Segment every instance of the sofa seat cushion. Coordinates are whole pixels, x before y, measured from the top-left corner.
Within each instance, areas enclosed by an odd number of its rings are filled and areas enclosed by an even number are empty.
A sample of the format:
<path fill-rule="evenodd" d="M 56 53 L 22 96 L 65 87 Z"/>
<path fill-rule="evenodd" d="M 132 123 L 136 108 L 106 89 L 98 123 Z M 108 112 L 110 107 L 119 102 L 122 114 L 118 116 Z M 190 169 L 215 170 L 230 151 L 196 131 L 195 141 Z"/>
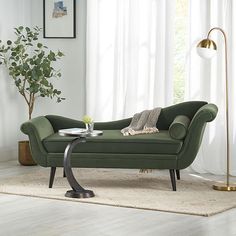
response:
<path fill-rule="evenodd" d="M 78 144 L 74 149 L 73 152 L 78 153 L 113 153 L 140 154 L 144 153 L 149 154 L 177 154 L 180 150 L 182 146 L 182 140 L 176 140 L 171 138 L 168 131 L 160 131 L 159 133 L 151 134 L 147 134 L 131 136 L 123 136 L 119 130 L 105 130 L 102 136 L 87 138 L 87 142 Z M 68 143 L 74 139 L 74 137 L 67 137 L 61 136 L 57 133 L 55 133 L 47 137 L 43 140 L 43 144 L 48 153 L 63 153 Z"/>

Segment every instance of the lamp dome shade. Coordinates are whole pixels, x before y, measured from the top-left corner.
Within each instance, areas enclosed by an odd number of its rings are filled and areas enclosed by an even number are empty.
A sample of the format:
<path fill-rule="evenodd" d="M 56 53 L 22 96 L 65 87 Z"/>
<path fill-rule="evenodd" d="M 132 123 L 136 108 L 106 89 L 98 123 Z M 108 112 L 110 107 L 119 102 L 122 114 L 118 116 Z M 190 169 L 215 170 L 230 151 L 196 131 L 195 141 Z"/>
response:
<path fill-rule="evenodd" d="M 197 52 L 199 55 L 200 56 L 204 58 L 209 59 L 213 57 L 216 53 L 217 47 L 214 41 L 209 39 L 205 39 L 201 41 L 200 41 L 197 46 Z"/>

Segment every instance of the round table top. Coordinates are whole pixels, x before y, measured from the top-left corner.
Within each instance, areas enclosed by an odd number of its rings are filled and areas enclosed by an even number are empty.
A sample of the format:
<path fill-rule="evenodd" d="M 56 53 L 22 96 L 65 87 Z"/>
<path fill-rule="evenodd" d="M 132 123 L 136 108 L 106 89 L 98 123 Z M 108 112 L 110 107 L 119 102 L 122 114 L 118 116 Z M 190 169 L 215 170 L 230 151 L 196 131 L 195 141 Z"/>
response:
<path fill-rule="evenodd" d="M 86 129 L 78 128 L 72 128 L 68 129 L 62 129 L 58 131 L 60 132 L 58 132 L 60 136 L 64 136 L 79 137 L 92 137 L 101 136 L 103 133 L 103 131 L 99 130 L 93 130 L 92 132 L 88 132 Z"/>

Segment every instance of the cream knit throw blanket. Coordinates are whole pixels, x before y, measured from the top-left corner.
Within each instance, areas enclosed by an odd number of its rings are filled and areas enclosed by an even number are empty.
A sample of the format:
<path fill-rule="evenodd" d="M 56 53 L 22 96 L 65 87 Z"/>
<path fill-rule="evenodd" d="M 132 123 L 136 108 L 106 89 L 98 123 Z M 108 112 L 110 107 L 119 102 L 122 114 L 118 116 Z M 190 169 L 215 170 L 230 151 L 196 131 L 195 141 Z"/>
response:
<path fill-rule="evenodd" d="M 156 124 L 158 120 L 161 110 L 162 109 L 158 107 L 151 110 L 145 110 L 139 113 L 136 113 L 133 117 L 129 126 L 125 128 L 122 129 L 121 132 L 124 136 L 142 134 L 154 133 L 158 132 L 158 129 L 156 128 Z"/>

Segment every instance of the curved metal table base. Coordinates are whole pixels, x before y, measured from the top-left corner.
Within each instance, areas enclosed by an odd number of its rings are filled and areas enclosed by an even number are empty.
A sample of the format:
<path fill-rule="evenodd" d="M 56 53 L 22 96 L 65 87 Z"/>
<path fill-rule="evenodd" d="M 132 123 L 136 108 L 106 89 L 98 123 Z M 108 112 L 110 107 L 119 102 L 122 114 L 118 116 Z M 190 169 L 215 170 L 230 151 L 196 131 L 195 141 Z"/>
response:
<path fill-rule="evenodd" d="M 71 198 L 90 198 L 95 196 L 94 192 L 91 190 L 84 190 L 86 189 L 79 191 L 72 190 L 68 190 L 65 195 L 65 196 Z"/>
<path fill-rule="evenodd" d="M 64 153 L 64 168 L 67 179 L 72 189 L 73 190 L 68 190 L 65 195 L 66 197 L 75 198 L 88 198 L 93 197 L 95 196 L 92 190 L 87 190 L 85 189 L 78 183 L 73 174 L 71 166 L 71 155 L 74 148 L 74 147 L 80 143 L 82 143 L 86 142 L 86 138 L 84 137 L 79 137 L 75 139 L 70 143 L 67 146 Z"/>

